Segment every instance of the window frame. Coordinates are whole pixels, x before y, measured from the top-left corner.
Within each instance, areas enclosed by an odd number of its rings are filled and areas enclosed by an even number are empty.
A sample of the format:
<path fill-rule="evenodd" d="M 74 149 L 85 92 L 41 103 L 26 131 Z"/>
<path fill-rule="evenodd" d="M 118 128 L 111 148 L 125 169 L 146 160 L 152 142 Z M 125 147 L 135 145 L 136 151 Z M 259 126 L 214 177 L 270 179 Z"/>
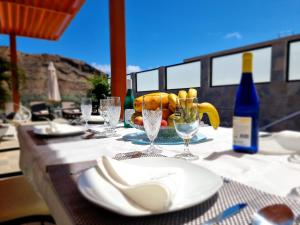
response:
<path fill-rule="evenodd" d="M 174 67 L 182 65 L 189 64 L 197 62 L 201 63 L 200 64 L 200 75 L 199 73 L 200 79 L 200 86 L 195 86 L 192 88 L 201 88 L 202 71 L 202 60 L 194 60 L 196 61 L 192 61 L 180 63 L 172 64 L 164 67 L 165 69 L 165 88 L 167 91 L 170 90 L 176 90 L 187 89 L 190 87 L 182 88 L 173 88 L 175 89 L 168 88 L 168 77 L 167 68 L 172 67 Z"/>
<path fill-rule="evenodd" d="M 273 46 L 272 44 L 268 44 L 266 45 L 261 46 L 254 48 L 250 48 L 245 50 L 241 50 L 239 49 L 235 51 L 223 54 L 218 55 L 214 55 L 210 57 L 209 66 L 209 71 L 210 69 L 209 76 L 209 88 L 221 87 L 234 86 L 238 86 L 239 84 L 240 83 L 234 84 L 217 85 L 213 85 L 213 59 L 216 58 L 238 54 L 246 52 L 258 50 L 266 48 L 271 48 L 271 53 L 270 72 L 270 81 L 264 82 L 254 82 L 255 85 L 266 84 L 271 83 L 272 81 L 272 63 L 273 59 L 272 55 L 273 51 Z"/>
<path fill-rule="evenodd" d="M 148 92 L 155 91 L 159 91 L 160 87 L 160 80 L 159 78 L 160 74 L 159 67 L 155 68 L 142 71 L 137 72 L 135 73 L 136 81 L 135 83 L 136 93 Z M 143 73 L 153 71 L 154 71 L 157 70 L 158 72 L 158 89 L 148 90 L 138 91 L 138 75 L 139 73 Z"/>

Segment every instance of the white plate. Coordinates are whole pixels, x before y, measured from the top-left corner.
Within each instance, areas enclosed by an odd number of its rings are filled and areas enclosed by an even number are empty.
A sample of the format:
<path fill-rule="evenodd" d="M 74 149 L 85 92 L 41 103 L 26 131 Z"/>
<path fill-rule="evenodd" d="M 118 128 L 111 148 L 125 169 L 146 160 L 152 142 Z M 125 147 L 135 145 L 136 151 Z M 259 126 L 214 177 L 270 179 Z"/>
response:
<path fill-rule="evenodd" d="M 104 118 L 101 116 L 92 115 L 89 120 L 88 122 L 91 123 L 104 123 Z"/>
<path fill-rule="evenodd" d="M 113 186 L 103 178 L 99 174 L 94 167 L 87 170 L 82 173 L 77 182 L 77 185 L 82 195 L 95 204 L 119 214 L 129 216 L 141 216 L 159 214 L 181 210 L 201 203 L 213 196 L 221 187 L 223 183 L 222 178 L 208 170 L 196 165 L 180 159 L 168 158 L 148 157 L 146 158 L 141 158 L 126 160 L 130 164 L 148 167 L 180 167 L 184 172 L 184 179 L 180 190 L 177 194 L 171 207 L 167 211 L 154 213 L 149 211 L 139 209 L 131 205 L 125 197 Z"/>
<path fill-rule="evenodd" d="M 74 135 L 81 134 L 84 132 L 82 127 L 70 126 L 72 125 L 64 124 L 58 124 L 56 125 L 58 129 L 57 130 L 56 132 L 52 132 L 50 133 L 47 131 L 50 127 L 50 125 L 46 124 L 48 125 L 38 125 L 34 126 L 33 132 L 37 135 L 44 136 L 52 137 L 63 136 L 69 136 Z"/>
<path fill-rule="evenodd" d="M 286 155 L 293 154 L 299 152 L 300 152 L 300 146 L 299 148 L 300 140 L 300 133 L 295 131 L 290 131 L 287 130 L 276 133 L 270 134 L 267 136 L 261 136 L 259 140 L 259 153 L 261 154 L 276 155 Z"/>
<path fill-rule="evenodd" d="M 91 115 L 91 116 L 88 121 L 88 123 L 96 123 L 94 124 L 98 123 L 96 124 L 100 123 L 98 124 L 104 123 L 104 118 L 102 116 L 98 115 Z M 83 117 L 81 115 L 81 120 L 84 121 Z"/>

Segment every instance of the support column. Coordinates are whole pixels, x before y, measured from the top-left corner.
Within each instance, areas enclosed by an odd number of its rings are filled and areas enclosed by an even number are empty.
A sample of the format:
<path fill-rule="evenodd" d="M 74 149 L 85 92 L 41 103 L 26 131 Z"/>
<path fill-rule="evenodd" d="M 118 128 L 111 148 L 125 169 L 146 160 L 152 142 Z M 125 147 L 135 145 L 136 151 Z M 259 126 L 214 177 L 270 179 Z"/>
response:
<path fill-rule="evenodd" d="M 110 43 L 111 65 L 111 78 L 112 96 L 121 96 L 121 106 L 123 106 L 126 93 L 126 52 L 125 29 L 125 0 L 109 0 L 110 26 Z M 123 119 L 123 109 L 121 117 Z"/>
<path fill-rule="evenodd" d="M 20 100 L 19 89 L 18 77 L 17 64 L 17 52 L 16 41 L 16 37 L 14 34 L 10 34 L 10 54 L 11 68 L 11 72 L 12 90 L 12 97 L 14 105 L 14 110 L 16 113 L 19 109 Z"/>

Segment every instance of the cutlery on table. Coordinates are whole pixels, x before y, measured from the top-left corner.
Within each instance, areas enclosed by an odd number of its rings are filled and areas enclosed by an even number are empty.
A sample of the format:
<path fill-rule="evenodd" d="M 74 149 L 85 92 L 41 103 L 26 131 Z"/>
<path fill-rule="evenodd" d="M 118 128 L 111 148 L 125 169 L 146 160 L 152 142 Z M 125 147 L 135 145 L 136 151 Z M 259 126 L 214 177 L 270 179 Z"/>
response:
<path fill-rule="evenodd" d="M 294 218 L 295 220 L 294 214 L 290 208 L 287 205 L 283 204 L 277 204 L 273 205 L 270 205 L 265 207 L 261 209 L 257 212 L 254 215 L 251 222 L 251 225 L 292 225 L 294 222 Z"/>
<path fill-rule="evenodd" d="M 228 218 L 238 213 L 244 208 L 248 205 L 245 203 L 240 203 L 235 205 L 234 205 L 226 209 L 218 215 L 215 217 L 201 224 L 202 225 L 211 225 L 216 224 L 222 221 L 223 220 Z"/>
<path fill-rule="evenodd" d="M 300 187 L 294 187 L 287 196 L 287 197 L 300 201 Z"/>

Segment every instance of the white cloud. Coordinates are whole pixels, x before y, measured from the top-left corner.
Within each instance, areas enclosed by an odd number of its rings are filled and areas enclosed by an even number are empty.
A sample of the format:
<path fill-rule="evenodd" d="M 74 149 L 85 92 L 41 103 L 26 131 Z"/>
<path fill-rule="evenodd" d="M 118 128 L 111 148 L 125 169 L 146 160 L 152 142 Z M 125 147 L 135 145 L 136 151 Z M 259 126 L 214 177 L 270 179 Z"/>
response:
<path fill-rule="evenodd" d="M 244 37 L 238 32 L 231 32 L 233 33 L 229 33 L 224 36 L 225 39 L 241 39 Z"/>
<path fill-rule="evenodd" d="M 281 30 L 283 31 L 279 31 L 278 35 L 279 39 L 280 37 L 284 37 L 289 36 L 294 34 L 295 33 L 291 30 Z"/>
<path fill-rule="evenodd" d="M 102 71 L 102 72 L 106 73 L 110 75 L 111 73 L 111 65 L 109 64 L 102 64 L 92 63 L 91 65 L 97 69 Z M 127 74 L 135 72 L 137 72 L 141 71 L 141 67 L 136 65 L 128 65 L 126 69 Z"/>
<path fill-rule="evenodd" d="M 127 74 L 135 72 L 137 72 L 141 71 L 141 67 L 136 65 L 128 65 L 126 71 L 127 69 Z"/>
<path fill-rule="evenodd" d="M 111 69 L 110 64 L 105 64 L 101 65 L 96 63 L 92 63 L 92 66 L 101 71 L 107 74 L 111 74 Z"/>

